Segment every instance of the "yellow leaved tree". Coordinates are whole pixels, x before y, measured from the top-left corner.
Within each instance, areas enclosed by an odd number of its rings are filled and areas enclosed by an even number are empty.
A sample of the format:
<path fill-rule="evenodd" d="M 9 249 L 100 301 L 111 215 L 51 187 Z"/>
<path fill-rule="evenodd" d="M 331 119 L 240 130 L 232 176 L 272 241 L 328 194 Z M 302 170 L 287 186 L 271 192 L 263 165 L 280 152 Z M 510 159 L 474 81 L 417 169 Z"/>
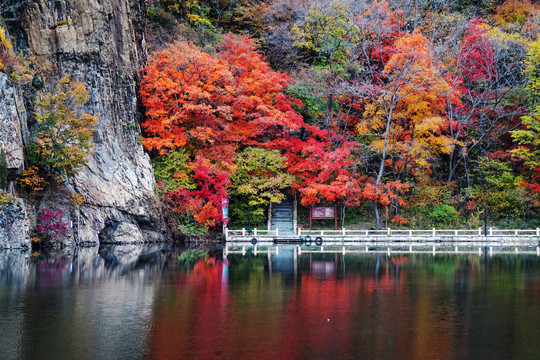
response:
<path fill-rule="evenodd" d="M 37 122 L 37 127 L 35 135 L 28 146 L 28 155 L 31 162 L 39 167 L 46 176 L 55 176 L 59 178 L 72 177 L 82 166 L 87 160 L 88 155 L 92 153 L 93 144 L 92 139 L 92 134 L 95 129 L 99 116 L 85 113 L 82 109 L 89 99 L 89 93 L 84 84 L 78 81 L 71 81 L 68 74 L 59 81 L 55 92 L 49 92 L 41 93 L 36 103 L 35 118 Z"/>

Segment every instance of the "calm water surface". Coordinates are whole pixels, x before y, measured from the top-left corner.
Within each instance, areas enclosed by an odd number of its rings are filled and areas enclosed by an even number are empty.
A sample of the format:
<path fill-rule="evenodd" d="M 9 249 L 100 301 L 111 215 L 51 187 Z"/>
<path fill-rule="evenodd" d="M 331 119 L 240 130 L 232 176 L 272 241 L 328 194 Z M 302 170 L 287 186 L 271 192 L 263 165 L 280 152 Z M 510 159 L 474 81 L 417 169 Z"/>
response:
<path fill-rule="evenodd" d="M 292 248 L 280 247 L 279 255 L 255 254 L 224 256 L 221 248 L 180 248 L 172 246 L 116 246 L 40 253 L 0 252 L 0 359 L 540 359 L 540 259 L 535 256 L 498 255 L 490 257 L 474 255 L 355 255 L 325 254 L 293 256 Z"/>

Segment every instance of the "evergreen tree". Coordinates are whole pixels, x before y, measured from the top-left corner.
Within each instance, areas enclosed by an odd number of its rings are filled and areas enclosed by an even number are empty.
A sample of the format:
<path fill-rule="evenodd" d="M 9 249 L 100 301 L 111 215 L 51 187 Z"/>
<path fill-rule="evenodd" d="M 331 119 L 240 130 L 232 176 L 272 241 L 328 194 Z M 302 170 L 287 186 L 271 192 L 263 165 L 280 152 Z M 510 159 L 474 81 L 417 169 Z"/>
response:
<path fill-rule="evenodd" d="M 1 148 L 0 153 L 0 190 L 5 190 L 7 187 L 7 177 L 8 167 L 5 150 Z"/>

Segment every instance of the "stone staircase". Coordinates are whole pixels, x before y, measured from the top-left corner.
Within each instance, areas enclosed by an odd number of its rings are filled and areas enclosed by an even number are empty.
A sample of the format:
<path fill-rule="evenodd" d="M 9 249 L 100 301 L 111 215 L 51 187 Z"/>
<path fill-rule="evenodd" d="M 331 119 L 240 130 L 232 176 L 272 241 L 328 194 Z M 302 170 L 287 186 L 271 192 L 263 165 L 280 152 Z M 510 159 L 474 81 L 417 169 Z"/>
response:
<path fill-rule="evenodd" d="M 282 235 L 290 234 L 294 234 L 293 223 L 293 201 L 283 201 L 282 203 L 276 204 L 272 204 L 272 229 L 279 229 L 279 234 Z"/>

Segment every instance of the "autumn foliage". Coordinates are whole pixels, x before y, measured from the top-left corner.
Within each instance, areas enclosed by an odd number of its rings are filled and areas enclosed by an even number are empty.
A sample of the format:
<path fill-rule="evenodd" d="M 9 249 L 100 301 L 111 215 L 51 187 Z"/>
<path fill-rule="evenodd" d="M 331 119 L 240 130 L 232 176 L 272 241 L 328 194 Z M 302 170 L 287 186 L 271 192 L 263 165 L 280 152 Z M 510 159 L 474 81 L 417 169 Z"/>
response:
<path fill-rule="evenodd" d="M 295 179 L 292 187 L 300 192 L 303 204 L 313 204 L 323 200 L 334 201 L 347 198 L 351 204 L 358 202 L 352 193 L 357 192 L 359 184 L 349 173 L 348 167 L 352 162 L 351 153 L 357 145 L 347 142 L 340 148 L 333 148 L 327 131 L 305 124 L 300 114 L 293 108 L 302 106 L 301 102 L 284 93 L 290 81 L 286 74 L 273 71 L 256 50 L 253 42 L 248 38 L 229 37 L 218 46 L 219 52 L 217 56 L 204 53 L 190 43 L 176 43 L 150 60 L 146 69 L 140 92 L 144 104 L 147 109 L 147 121 L 142 125 L 146 133 L 143 143 L 148 150 L 155 150 L 163 159 L 172 151 L 182 150 L 186 154 L 183 166 L 188 172 L 168 174 L 175 178 L 189 178 L 189 183 L 165 188 L 165 198 L 174 205 L 176 213 L 189 212 L 198 223 L 211 227 L 221 219 L 221 200 L 229 197 L 226 189 L 230 184 L 230 176 L 236 172 L 236 156 L 247 146 L 256 146 L 280 151 L 285 155 L 287 172 Z M 302 132 L 307 133 L 308 139 L 301 139 L 296 135 Z M 165 175 L 161 184 L 170 183 Z"/>
<path fill-rule="evenodd" d="M 37 225 L 35 231 L 41 245 L 51 245 L 55 241 L 65 235 L 68 230 L 67 223 L 62 220 L 63 210 L 55 210 L 48 208 L 44 208 L 39 216 Z"/>
<path fill-rule="evenodd" d="M 60 79 L 53 92 L 44 91 L 40 92 L 35 103 L 35 131 L 32 135 L 27 146 L 28 157 L 32 165 L 22 173 L 18 183 L 28 189 L 35 195 L 52 183 L 60 183 L 74 176 L 84 166 L 92 152 L 94 146 L 93 139 L 93 133 L 97 125 L 99 115 L 92 115 L 85 112 L 82 107 L 89 101 L 89 92 L 82 82 L 69 80 L 71 76 L 67 75 Z"/>
<path fill-rule="evenodd" d="M 146 134 L 143 143 L 148 150 L 156 150 L 162 157 L 172 150 L 183 148 L 187 155 L 185 167 L 190 170 L 192 187 L 179 187 L 167 190 L 166 197 L 178 205 L 177 212 L 189 211 L 198 223 L 213 227 L 221 215 L 221 200 L 228 198 L 226 188 L 230 183 L 230 175 L 236 171 L 235 156 L 242 147 L 266 141 L 273 133 L 299 129 L 302 124 L 302 117 L 291 108 L 295 102 L 282 92 L 289 82 L 288 76 L 271 70 L 269 66 L 255 50 L 255 45 L 250 39 L 230 37 L 219 45 L 219 52 L 217 56 L 204 53 L 191 43 L 175 43 L 148 61 L 141 87 L 140 94 L 147 111 L 147 119 L 143 126 Z"/>
<path fill-rule="evenodd" d="M 89 93 L 84 84 L 78 81 L 71 81 L 68 75 L 60 80 L 54 92 L 50 93 L 46 92 L 42 93 L 36 102 L 36 108 L 37 134 L 29 146 L 29 156 L 32 161 L 40 166 L 50 174 L 70 177 L 74 175 L 85 163 L 93 148 L 92 135 L 98 120 L 98 116 L 88 114 L 82 110 L 83 105 L 89 100 Z"/>
<path fill-rule="evenodd" d="M 254 4 L 245 1 L 220 3 L 167 1 L 162 4 L 178 19 L 185 18 L 190 27 L 212 32 L 221 42 L 196 45 L 187 41 L 176 42 L 151 55 L 141 83 L 140 96 L 146 110 L 143 144 L 152 155 L 161 193 L 180 224 L 189 222 L 208 229 L 221 223 L 221 200 L 230 199 L 239 218 L 249 213 L 262 219 L 268 202 L 279 202 L 287 191 L 295 195 L 303 206 L 334 203 L 341 207 L 361 207 L 375 213 L 375 226 L 404 226 L 422 218 L 432 225 L 453 222 L 462 215 L 470 225 L 479 219 L 482 204 L 495 204 L 498 198 L 510 205 L 492 210 L 494 214 L 510 213 L 528 217 L 538 205 L 538 152 L 537 59 L 540 18 L 538 6 L 526 0 L 493 2 L 490 8 L 469 2 L 330 1 L 261 1 Z M 253 37 L 218 33 L 227 30 L 251 33 Z M 505 169 L 498 178 L 492 169 Z M 489 188 L 490 199 L 483 196 Z"/>

